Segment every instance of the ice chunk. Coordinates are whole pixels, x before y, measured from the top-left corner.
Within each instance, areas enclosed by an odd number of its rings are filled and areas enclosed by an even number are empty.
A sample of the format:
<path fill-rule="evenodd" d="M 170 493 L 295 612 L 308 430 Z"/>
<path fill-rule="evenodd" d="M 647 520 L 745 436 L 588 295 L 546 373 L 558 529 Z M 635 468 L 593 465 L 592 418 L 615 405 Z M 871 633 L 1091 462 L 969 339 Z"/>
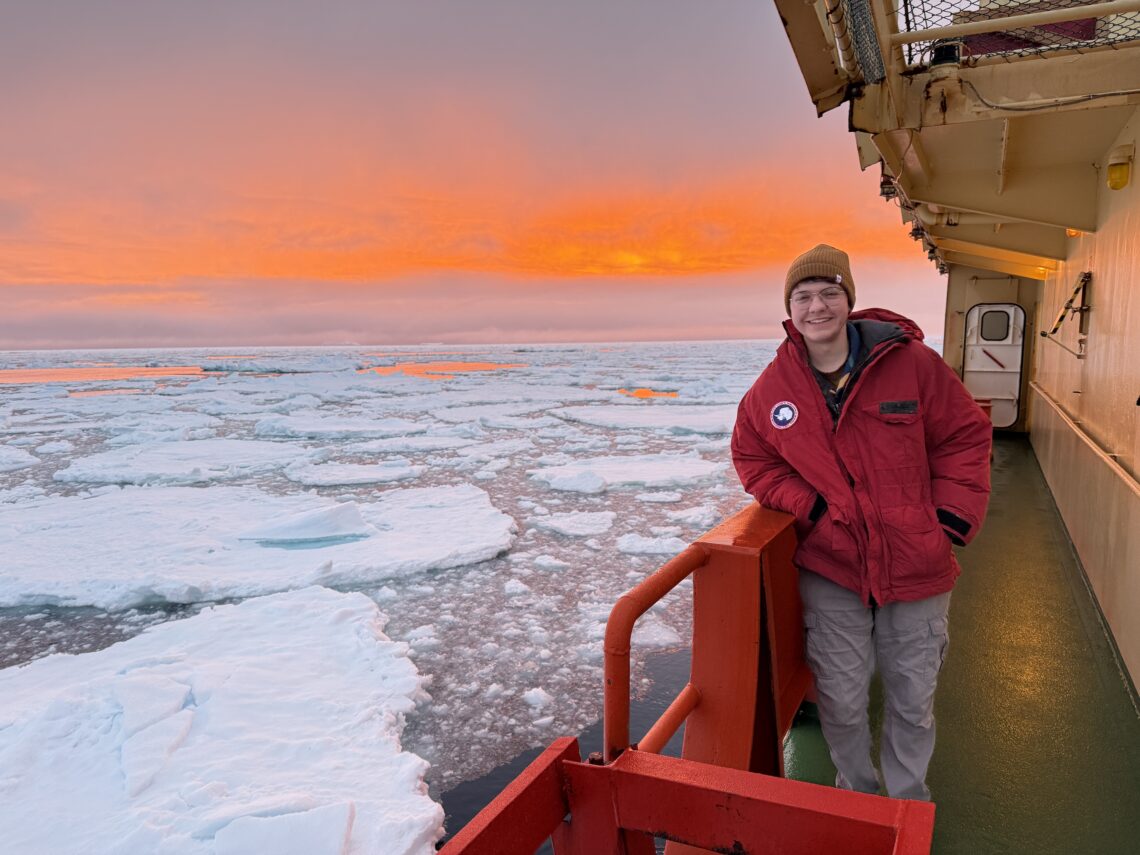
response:
<path fill-rule="evenodd" d="M 367 537 L 377 534 L 379 529 L 363 520 L 356 502 L 347 502 L 294 514 L 284 519 L 255 528 L 238 535 L 236 539 L 272 543 L 313 542 Z"/>
<path fill-rule="evenodd" d="M 635 486 L 654 487 L 685 486 L 699 483 L 724 470 L 726 463 L 705 460 L 698 455 L 679 455 L 657 454 L 589 458 L 566 464 L 527 471 L 531 478 L 545 483 L 553 489 L 590 493 L 600 493 L 611 487 Z"/>
<path fill-rule="evenodd" d="M 732 432 L 736 416 L 736 406 L 688 405 L 655 401 L 650 403 L 578 406 L 550 410 L 551 414 L 569 420 L 619 430 L 652 428 L 676 433 L 727 434 Z"/>
<path fill-rule="evenodd" d="M 123 447 L 76 459 L 53 475 L 56 481 L 143 485 L 148 484 L 171 485 L 194 484 L 231 479 L 280 468 L 297 459 L 299 448 L 286 443 L 223 438 L 192 441 L 164 442 Z"/>
<path fill-rule="evenodd" d="M 39 497 L 32 502 L 0 503 L 0 541 L 6 544 L 4 573 L 0 577 L 0 606 L 48 603 L 117 609 L 156 601 L 191 602 L 257 595 L 314 584 L 357 586 L 429 570 L 478 563 L 509 549 L 515 540 L 515 521 L 492 506 L 488 494 L 472 485 L 390 490 L 371 502 L 338 504 L 313 495 L 274 496 L 250 487 L 112 489 L 89 497 Z"/>
<path fill-rule="evenodd" d="M 0 672 L 0 757 L 0 825 L 4 830 L 3 849 L 14 852 L 175 852 L 197 855 L 247 852 L 330 853 L 369 851 L 400 855 L 430 855 L 441 832 L 442 810 L 426 796 L 424 761 L 399 747 L 404 718 L 424 696 L 421 680 L 404 649 L 381 633 L 384 617 L 366 596 L 311 588 L 213 608 L 193 617 L 152 627 L 141 635 L 92 654 L 51 657 Z M 123 710 L 142 703 L 136 724 L 159 714 L 158 720 L 132 733 L 124 725 Z M 191 687 L 183 708 L 174 709 L 172 682 Z M 140 694 L 149 683 L 163 698 L 149 707 Z"/>
<path fill-rule="evenodd" d="M 8 445 L 0 445 L 0 472 L 10 472 L 40 464 L 40 459 L 22 449 Z"/>
<path fill-rule="evenodd" d="M 611 528 L 616 517 L 616 512 L 610 511 L 587 512 L 581 511 L 553 514 L 529 519 L 527 523 L 537 529 L 569 536 L 591 536 L 604 533 Z"/>
<path fill-rule="evenodd" d="M 638 501 L 650 503 L 673 503 L 681 501 L 683 495 L 679 492 L 673 491 L 657 491 L 653 492 L 639 493 L 635 497 Z"/>
<path fill-rule="evenodd" d="M 264 437 L 276 437 L 322 439 L 335 439 L 379 437 L 401 437 L 426 431 L 427 425 L 403 419 L 393 418 L 378 419 L 325 414 L 320 411 L 311 411 L 285 416 L 274 416 L 259 420 L 255 426 L 255 434 Z"/>
<path fill-rule="evenodd" d="M 568 569 L 572 566 L 570 563 L 560 560 L 551 555 L 544 554 L 534 558 L 533 565 L 540 570 L 553 571 L 560 571 Z"/>
<path fill-rule="evenodd" d="M 630 554 L 661 555 L 671 555 L 676 554 L 686 549 L 689 544 L 675 536 L 657 537 L 646 537 L 633 533 L 619 537 L 616 545 L 619 552 Z"/>
<path fill-rule="evenodd" d="M 695 507 L 667 512 L 667 516 L 669 520 L 700 529 L 708 529 L 715 525 L 721 516 L 716 507 L 708 504 Z"/>
<path fill-rule="evenodd" d="M 540 687 L 529 689 L 523 693 L 522 698 L 531 707 L 537 709 L 544 709 L 554 703 L 553 697 Z"/>
<path fill-rule="evenodd" d="M 323 463 L 323 464 L 302 463 L 290 466 L 285 470 L 285 475 L 292 481 L 311 486 L 334 486 L 392 482 L 417 478 L 427 469 L 423 466 L 412 465 L 408 460 L 399 458 L 372 464 Z"/>

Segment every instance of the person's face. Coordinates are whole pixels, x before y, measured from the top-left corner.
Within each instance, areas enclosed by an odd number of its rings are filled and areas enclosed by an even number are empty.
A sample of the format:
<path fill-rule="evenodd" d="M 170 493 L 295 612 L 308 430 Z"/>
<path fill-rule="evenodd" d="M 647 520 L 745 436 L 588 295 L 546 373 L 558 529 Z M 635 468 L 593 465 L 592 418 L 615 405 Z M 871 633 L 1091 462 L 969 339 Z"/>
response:
<path fill-rule="evenodd" d="M 794 287 L 790 296 L 791 319 L 794 326 L 809 344 L 829 344 L 846 335 L 846 324 L 850 309 L 846 292 L 843 287 L 832 282 L 815 280 L 802 282 Z"/>

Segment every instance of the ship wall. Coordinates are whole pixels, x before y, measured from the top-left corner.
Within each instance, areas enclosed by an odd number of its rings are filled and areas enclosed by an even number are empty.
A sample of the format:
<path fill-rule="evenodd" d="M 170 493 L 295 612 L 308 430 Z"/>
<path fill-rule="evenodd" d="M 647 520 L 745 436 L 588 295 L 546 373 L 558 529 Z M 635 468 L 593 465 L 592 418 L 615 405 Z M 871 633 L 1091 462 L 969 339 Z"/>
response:
<path fill-rule="evenodd" d="M 1081 272 L 1092 271 L 1087 357 L 1081 360 L 1053 342 L 1040 339 L 1036 349 L 1035 375 L 1030 392 L 1030 436 L 1035 452 L 1083 566 L 1134 683 L 1140 682 L 1140 483 L 1140 290 L 1140 176 L 1134 163 L 1130 185 L 1116 192 L 1105 187 L 1103 166 L 1100 175 L 1097 231 L 1071 239 L 1068 259 L 1044 282 L 1037 329 L 1048 329 L 1071 294 Z M 1113 145 L 1140 141 L 1140 110 L 1136 111 Z M 1073 350 L 1078 350 L 1078 320 L 1065 321 L 1057 337 Z"/>

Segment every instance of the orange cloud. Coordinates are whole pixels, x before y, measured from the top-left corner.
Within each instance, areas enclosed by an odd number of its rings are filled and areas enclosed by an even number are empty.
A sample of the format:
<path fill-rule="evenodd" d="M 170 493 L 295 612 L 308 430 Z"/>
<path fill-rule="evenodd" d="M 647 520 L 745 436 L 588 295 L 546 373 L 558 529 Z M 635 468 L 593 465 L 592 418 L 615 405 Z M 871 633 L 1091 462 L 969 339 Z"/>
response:
<path fill-rule="evenodd" d="M 825 239 L 867 256 L 901 258 L 913 248 L 895 239 L 901 231 L 895 211 L 883 203 L 865 207 L 849 202 L 871 194 L 870 179 L 857 174 L 829 184 L 830 199 L 805 198 L 796 177 L 755 173 L 708 186 L 672 190 L 595 188 L 552 196 L 543 206 L 531 202 L 523 186 L 450 197 L 429 190 L 394 193 L 374 200 L 366 190 L 315 199 L 234 194 L 189 217 L 183 212 L 164 214 L 127 199 L 112 212 L 78 198 L 38 210 L 34 224 L 21 238 L 4 241 L 0 278 L 10 282 L 171 283 L 188 278 L 243 279 L 381 280 L 411 273 L 436 270 L 560 276 L 671 276 L 751 270 L 787 259 L 789 252 Z M 194 300 L 192 293 L 165 293 L 160 299 L 167 302 Z M 112 298 L 128 306 L 148 298 Z M 858 216 L 840 217 L 843 210 L 858 210 Z"/>

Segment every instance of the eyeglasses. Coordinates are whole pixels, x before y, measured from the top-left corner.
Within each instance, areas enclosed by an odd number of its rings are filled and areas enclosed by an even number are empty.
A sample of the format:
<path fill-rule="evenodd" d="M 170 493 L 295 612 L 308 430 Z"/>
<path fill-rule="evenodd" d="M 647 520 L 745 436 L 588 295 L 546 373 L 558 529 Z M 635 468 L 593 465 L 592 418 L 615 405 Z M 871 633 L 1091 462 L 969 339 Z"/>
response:
<path fill-rule="evenodd" d="M 816 297 L 821 298 L 826 304 L 833 305 L 845 300 L 847 296 L 846 292 L 843 288 L 830 287 L 814 293 L 810 292 L 798 292 L 793 294 L 790 298 L 790 303 L 798 307 L 808 307 Z"/>

